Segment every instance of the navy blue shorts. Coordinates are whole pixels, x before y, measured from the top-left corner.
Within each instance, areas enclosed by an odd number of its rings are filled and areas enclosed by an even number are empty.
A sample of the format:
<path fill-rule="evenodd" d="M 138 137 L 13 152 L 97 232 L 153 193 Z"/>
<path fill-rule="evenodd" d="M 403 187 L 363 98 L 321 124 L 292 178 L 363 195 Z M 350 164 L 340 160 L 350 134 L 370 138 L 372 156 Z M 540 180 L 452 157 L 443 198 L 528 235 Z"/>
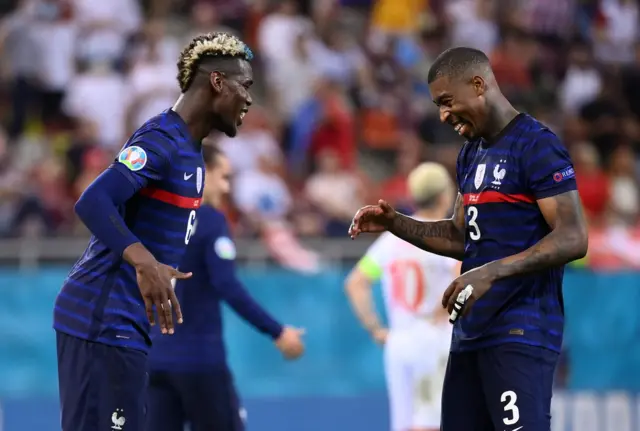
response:
<path fill-rule="evenodd" d="M 147 368 L 147 354 L 141 351 L 102 344 L 85 340 L 59 332 L 55 334 L 57 339 L 58 371 L 62 431 L 101 431 L 106 430 L 143 431 L 145 426 L 146 412 L 146 395 L 148 379 Z"/>
<path fill-rule="evenodd" d="M 227 370 L 216 370 L 218 371 L 186 373 L 159 371 L 150 371 L 148 424 L 147 431 L 183 431 L 184 425 L 188 422 L 191 431 L 244 431 L 244 424 L 242 416 L 242 411 L 231 373 Z"/>
<path fill-rule="evenodd" d="M 471 352 L 454 352 L 450 354 L 445 377 L 442 401 L 442 410 L 441 431 L 531 431 L 550 431 L 552 388 L 555 370 L 559 354 L 546 349 L 515 343 L 510 343 Z"/>

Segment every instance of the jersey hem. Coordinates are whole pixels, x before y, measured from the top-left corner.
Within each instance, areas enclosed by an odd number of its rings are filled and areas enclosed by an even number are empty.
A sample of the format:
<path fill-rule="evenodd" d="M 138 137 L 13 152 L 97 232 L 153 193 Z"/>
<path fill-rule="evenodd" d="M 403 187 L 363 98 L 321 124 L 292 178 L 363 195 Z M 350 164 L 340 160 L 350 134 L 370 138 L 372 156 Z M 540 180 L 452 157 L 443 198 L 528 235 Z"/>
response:
<path fill-rule="evenodd" d="M 455 347 L 450 347 L 450 353 L 460 353 L 481 350 L 505 344 L 521 344 L 544 349 L 560 354 L 561 352 L 561 348 L 552 347 L 535 341 L 525 340 L 517 340 L 483 339 L 472 342 L 468 342 L 463 344 L 459 344 Z"/>
<path fill-rule="evenodd" d="M 82 335 L 66 330 L 59 328 L 54 322 L 53 328 L 56 332 L 60 333 L 83 340 L 88 342 L 100 344 L 109 346 L 114 347 L 134 350 L 142 352 L 148 354 L 150 349 L 148 346 L 142 347 L 138 347 L 130 345 L 126 345 L 118 342 L 114 340 L 97 340 L 93 338 L 86 335 Z"/>

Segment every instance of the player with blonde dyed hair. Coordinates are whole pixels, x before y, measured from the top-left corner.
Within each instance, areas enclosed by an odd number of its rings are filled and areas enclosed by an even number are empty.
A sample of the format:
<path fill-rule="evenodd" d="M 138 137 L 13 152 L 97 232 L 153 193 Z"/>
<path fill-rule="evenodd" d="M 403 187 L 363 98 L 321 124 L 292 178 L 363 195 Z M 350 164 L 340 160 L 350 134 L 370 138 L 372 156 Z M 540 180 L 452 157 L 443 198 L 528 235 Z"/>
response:
<path fill-rule="evenodd" d="M 252 102 L 249 89 L 254 82 L 250 62 L 253 58 L 253 53 L 245 43 L 235 36 L 225 33 L 209 33 L 195 38 L 181 52 L 178 62 L 178 80 L 182 95 L 175 105 L 190 113 L 199 113 L 200 122 L 196 126 L 203 131 L 202 137 L 207 136 L 212 129 L 220 130 L 228 136 L 233 138 L 237 133 L 237 129 L 242 123 L 243 118 Z"/>
<path fill-rule="evenodd" d="M 392 431 L 439 431 L 441 395 L 451 336 L 451 327 L 448 323 L 448 316 L 440 304 L 440 298 L 450 283 L 459 273 L 459 264 L 455 260 L 425 252 L 385 231 L 371 246 L 350 274 L 346 282 L 346 292 L 357 317 L 376 342 L 384 345 L 384 355 Z M 408 183 L 410 194 L 417 208 L 414 218 L 425 220 L 437 220 L 446 217 L 451 209 L 455 195 L 455 188 L 449 174 L 443 166 L 435 163 L 423 163 L 409 174 Z M 389 325 L 389 329 L 382 326 L 373 305 L 371 287 L 377 280 L 381 281 Z"/>
<path fill-rule="evenodd" d="M 56 332 L 62 431 L 94 431 L 107 428 L 141 431 L 145 428 L 145 404 L 147 389 L 148 350 L 151 346 L 151 326 L 157 322 L 156 335 L 175 334 L 174 322 L 183 323 L 181 308 L 171 281 L 190 278 L 192 274 L 176 270 L 195 229 L 196 213 L 202 202 L 205 164 L 203 158 L 201 141 L 215 129 L 231 137 L 236 135 L 238 127 L 252 102 L 248 89 L 252 85 L 251 51 L 242 41 L 226 33 L 210 33 L 196 38 L 180 53 L 178 80 L 182 94 L 173 106 L 145 122 L 127 141 L 111 165 L 89 185 L 75 205 L 75 212 L 93 234 L 90 243 L 63 283 L 54 307 L 54 328 Z"/>

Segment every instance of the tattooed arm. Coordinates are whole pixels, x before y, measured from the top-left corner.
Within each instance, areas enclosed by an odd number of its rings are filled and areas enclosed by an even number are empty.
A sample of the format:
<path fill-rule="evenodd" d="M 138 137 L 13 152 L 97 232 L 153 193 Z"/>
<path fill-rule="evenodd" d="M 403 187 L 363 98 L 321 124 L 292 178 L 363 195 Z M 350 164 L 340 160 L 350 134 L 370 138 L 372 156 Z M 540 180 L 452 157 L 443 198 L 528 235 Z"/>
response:
<path fill-rule="evenodd" d="M 560 266 L 585 256 L 588 248 L 588 237 L 586 223 L 583 213 L 578 192 L 574 190 L 551 197 L 538 200 L 538 205 L 545 219 L 551 228 L 551 232 L 535 245 L 520 253 L 485 265 L 487 270 L 492 274 L 494 279 L 500 279 L 544 269 L 549 267 Z"/>
<path fill-rule="evenodd" d="M 465 304 L 465 313 L 468 313 L 474 302 L 491 288 L 492 283 L 497 280 L 542 270 L 547 268 L 560 266 L 585 256 L 587 251 L 588 239 L 586 224 L 577 190 L 573 190 L 550 197 L 537 200 L 538 206 L 552 231 L 533 246 L 519 253 L 481 266 L 462 275 L 453 281 L 443 294 L 442 305 L 451 313 L 459 293 L 468 285 L 473 286 L 473 292 Z"/>
<path fill-rule="evenodd" d="M 456 201 L 452 218 L 443 220 L 422 222 L 402 214 L 397 213 L 389 229 L 392 234 L 426 251 L 461 260 L 464 255 L 465 225 L 464 212 L 461 194 L 458 194 Z"/>

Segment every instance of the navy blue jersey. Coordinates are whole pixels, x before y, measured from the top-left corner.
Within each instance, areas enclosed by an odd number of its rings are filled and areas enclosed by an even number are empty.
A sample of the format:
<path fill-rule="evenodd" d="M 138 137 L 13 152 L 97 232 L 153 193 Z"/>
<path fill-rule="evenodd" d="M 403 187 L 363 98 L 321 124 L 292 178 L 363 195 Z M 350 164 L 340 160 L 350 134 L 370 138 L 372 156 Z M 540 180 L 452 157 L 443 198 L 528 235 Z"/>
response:
<path fill-rule="evenodd" d="M 490 143 L 482 139 L 466 142 L 459 155 L 457 165 L 457 179 L 460 192 L 463 196 L 466 229 L 464 258 L 462 265 L 463 273 L 487 263 L 519 253 L 536 244 L 551 231 L 537 204 L 537 200 L 576 190 L 575 177 L 571 159 L 566 149 L 553 132 L 533 118 L 521 113 Z M 555 267 L 529 274 L 496 281 L 490 290 L 476 302 L 468 316 L 461 318 L 454 326 L 452 351 L 461 351 L 480 348 L 508 342 L 518 342 L 559 351 L 561 347 L 564 316 L 562 289 L 563 267 Z"/>
<path fill-rule="evenodd" d="M 226 355 L 223 338 L 222 301 L 226 302 L 242 317 L 259 330 L 275 338 L 279 335 L 282 329 L 281 325 L 277 322 L 253 300 L 236 277 L 235 264 L 236 251 L 224 215 L 211 206 L 203 205 L 198 212 L 196 228 L 179 267 L 181 271 L 194 273 L 191 278 L 177 281 L 175 289 L 184 317 L 184 323 L 176 327 L 175 334 L 169 336 L 161 334 L 159 328 L 152 329 L 153 346 L 149 357 L 150 369 L 161 371 L 210 371 L 216 368 L 222 369 L 226 368 Z"/>
<path fill-rule="evenodd" d="M 159 262 L 174 267 L 178 266 L 189 239 L 201 201 L 204 178 L 204 164 L 201 152 L 201 144 L 191 137 L 185 123 L 176 112 L 168 110 L 146 122 L 127 142 L 112 165 L 94 183 L 108 184 L 122 182 L 124 187 L 132 187 L 127 193 L 127 201 L 118 206 L 118 211 L 128 229 L 153 255 Z M 146 351 L 150 345 L 149 325 L 145 311 L 144 302 L 138 287 L 134 268 L 123 259 L 120 252 L 111 249 L 94 235 L 84 253 L 69 273 L 56 300 L 54 315 L 54 328 L 58 331 L 84 339 L 117 346 L 136 348 Z M 104 178 L 110 178 L 110 182 L 105 182 Z"/>

